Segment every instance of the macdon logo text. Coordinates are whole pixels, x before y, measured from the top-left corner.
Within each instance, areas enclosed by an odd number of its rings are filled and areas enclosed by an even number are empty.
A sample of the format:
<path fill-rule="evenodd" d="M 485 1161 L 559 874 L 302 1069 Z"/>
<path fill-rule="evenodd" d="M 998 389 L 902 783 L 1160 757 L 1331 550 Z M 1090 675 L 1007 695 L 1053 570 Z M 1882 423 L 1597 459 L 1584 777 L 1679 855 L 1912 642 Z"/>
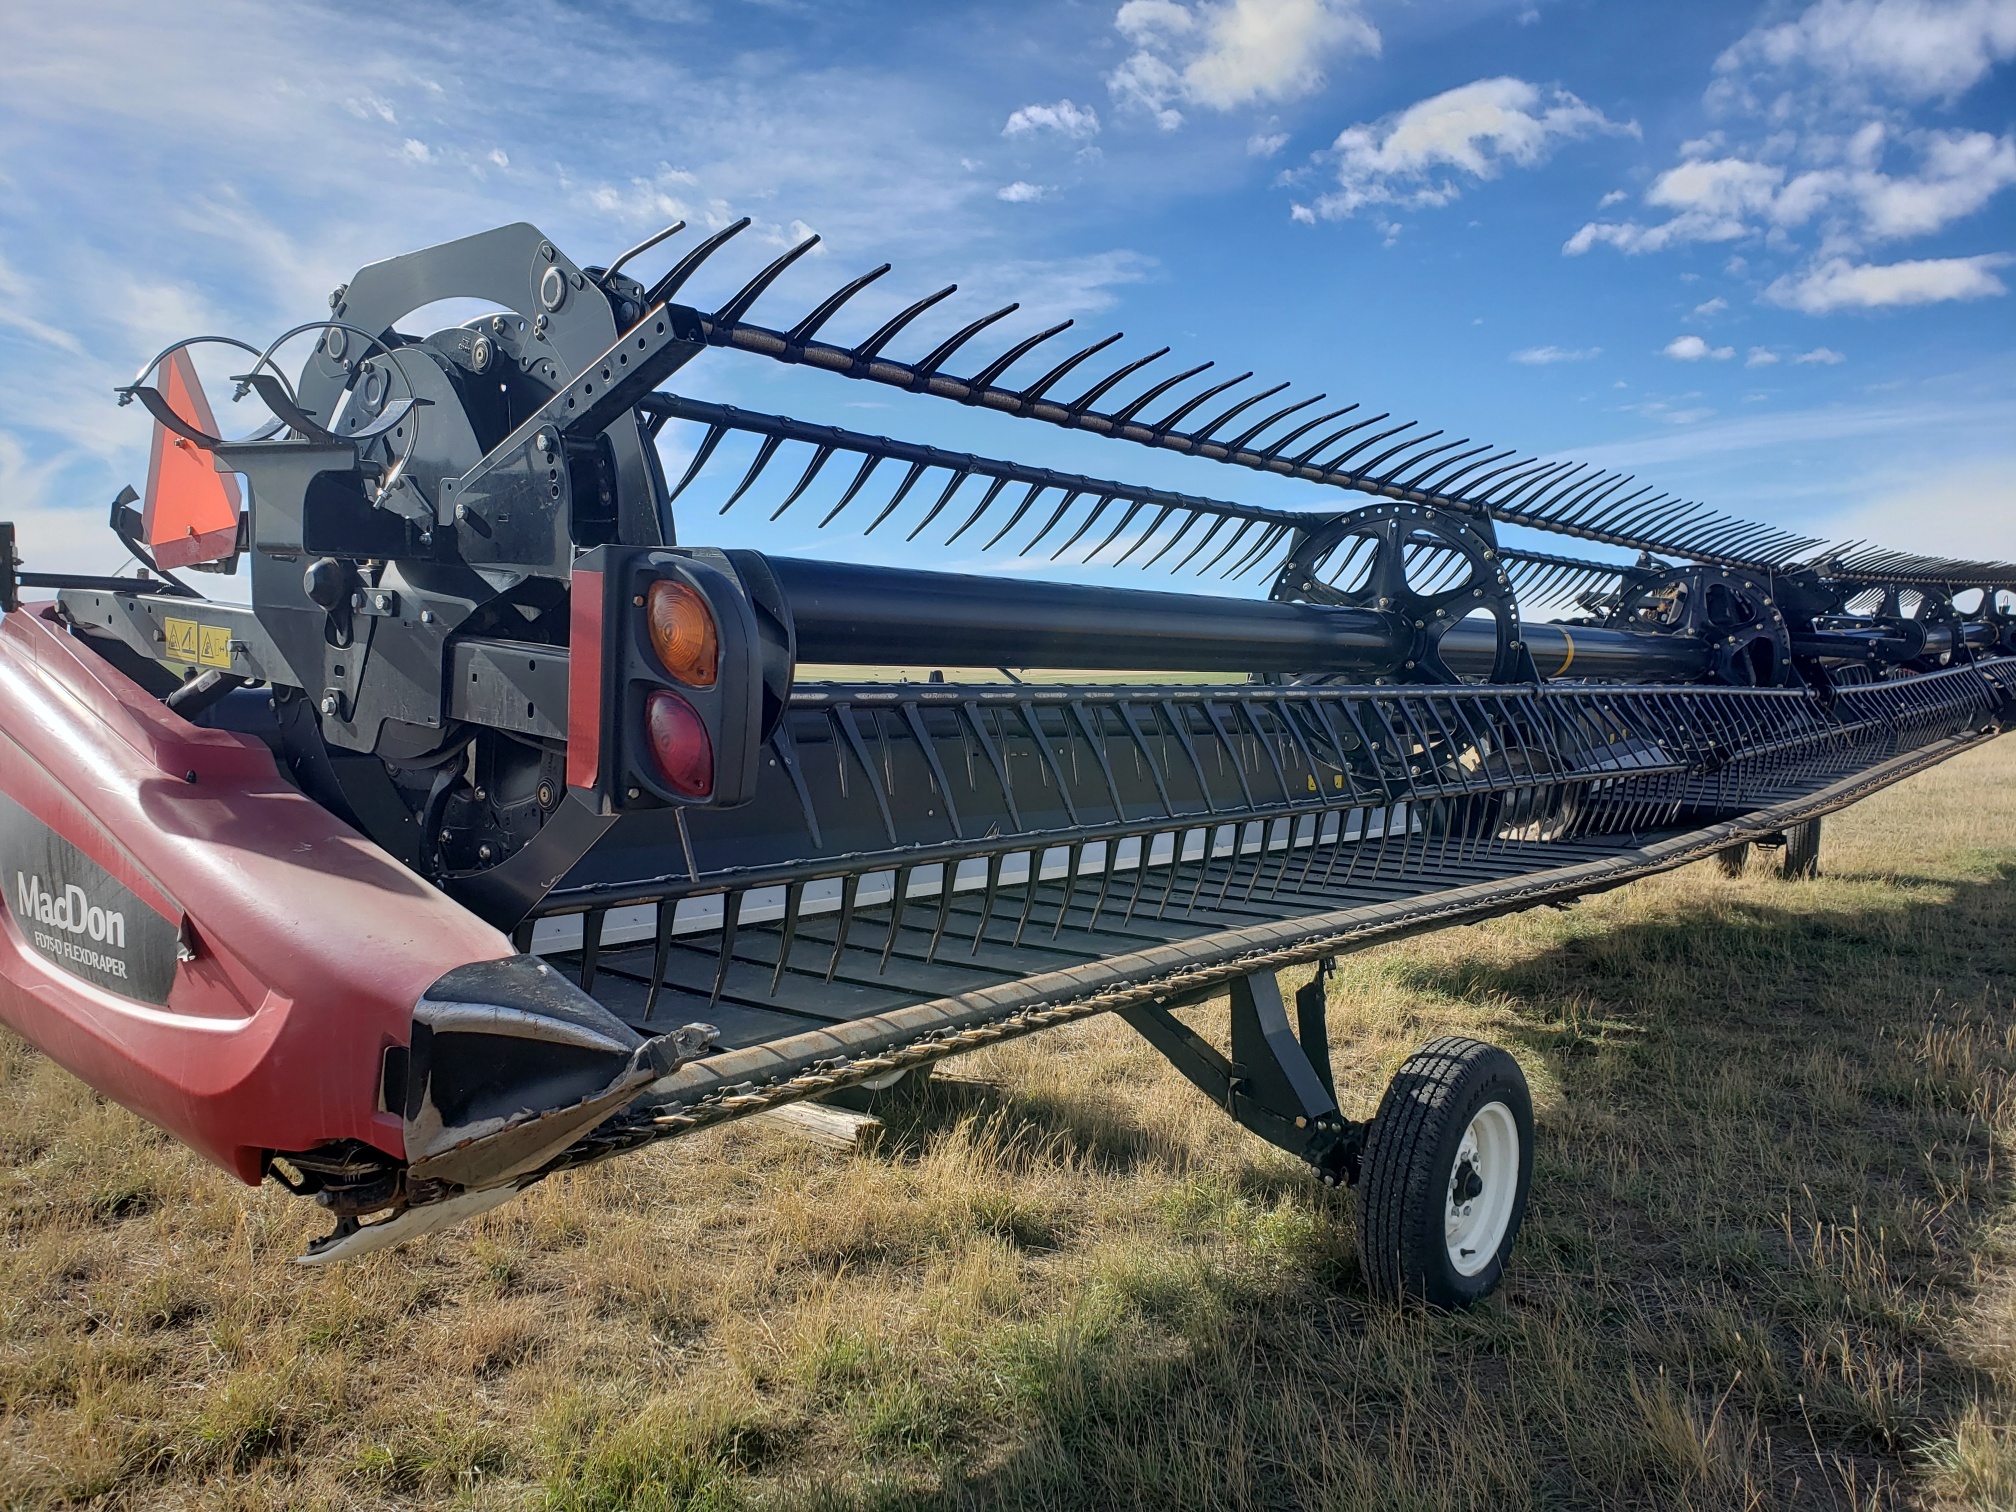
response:
<path fill-rule="evenodd" d="M 49 892 L 39 876 L 29 876 L 17 871 L 15 891 L 16 910 L 19 918 L 47 927 L 33 931 L 35 945 L 42 951 L 116 977 L 127 977 L 126 961 L 89 948 L 83 941 L 46 932 L 59 929 L 69 936 L 87 936 L 91 942 L 117 949 L 125 948 L 125 914 L 92 904 L 84 890 L 73 884 L 65 886 L 60 895 Z"/>

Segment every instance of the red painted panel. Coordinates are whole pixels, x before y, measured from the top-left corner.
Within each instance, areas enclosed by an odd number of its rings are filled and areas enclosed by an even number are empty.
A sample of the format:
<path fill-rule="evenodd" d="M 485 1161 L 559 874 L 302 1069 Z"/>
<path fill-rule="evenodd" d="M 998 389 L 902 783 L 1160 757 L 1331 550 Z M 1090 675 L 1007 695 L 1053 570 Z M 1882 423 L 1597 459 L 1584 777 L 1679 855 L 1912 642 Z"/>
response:
<path fill-rule="evenodd" d="M 604 653 L 604 574 L 576 569 L 571 578 L 568 742 L 566 780 L 571 788 L 593 788 L 598 781 L 601 759 L 603 659 Z"/>
<path fill-rule="evenodd" d="M 377 1109 L 384 1048 L 409 1042 L 411 1007 L 430 984 L 456 965 L 510 955 L 510 941 L 292 788 L 260 742 L 187 724 L 65 632 L 44 606 L 0 618 L 0 791 L 165 919 L 181 919 L 189 948 L 161 1005 L 116 994 L 56 964 L 24 934 L 14 870 L 0 878 L 0 1019 L 107 1096 L 140 1113 L 245 1180 L 257 1181 L 263 1150 L 301 1150 L 346 1136 L 403 1155 L 400 1118 Z"/>

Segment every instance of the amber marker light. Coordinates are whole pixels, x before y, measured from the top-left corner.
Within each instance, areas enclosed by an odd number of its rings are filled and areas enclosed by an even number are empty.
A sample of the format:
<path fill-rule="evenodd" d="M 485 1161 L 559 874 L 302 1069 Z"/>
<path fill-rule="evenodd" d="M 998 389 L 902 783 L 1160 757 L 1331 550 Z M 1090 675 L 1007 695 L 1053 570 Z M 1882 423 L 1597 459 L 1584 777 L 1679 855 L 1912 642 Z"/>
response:
<path fill-rule="evenodd" d="M 687 798 L 705 798 L 713 789 L 713 751 L 703 720 L 691 704 L 672 691 L 658 688 L 647 696 L 644 712 L 646 733 L 654 759 L 667 786 Z"/>
<path fill-rule="evenodd" d="M 647 595 L 646 612 L 652 648 L 668 674 L 691 687 L 713 687 L 718 677 L 719 645 L 713 614 L 700 594 L 688 584 L 663 578 L 651 585 Z"/>

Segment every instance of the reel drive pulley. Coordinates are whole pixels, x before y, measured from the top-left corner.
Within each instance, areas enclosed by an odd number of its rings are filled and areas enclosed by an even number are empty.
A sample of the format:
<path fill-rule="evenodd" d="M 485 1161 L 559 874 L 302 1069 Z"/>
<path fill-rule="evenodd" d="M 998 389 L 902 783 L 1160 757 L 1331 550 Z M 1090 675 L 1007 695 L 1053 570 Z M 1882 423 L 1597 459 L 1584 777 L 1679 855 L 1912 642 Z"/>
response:
<path fill-rule="evenodd" d="M 362 268 L 318 318 L 261 349 L 225 342 L 272 423 L 241 440 L 223 437 L 182 343 L 122 389 L 158 422 L 147 498 L 122 495 L 111 522 L 147 573 L 91 579 L 24 572 L 0 526 L 0 602 L 53 589 L 0 625 L 0 724 L 21 748 L 0 811 L 7 868 L 115 901 L 145 962 L 17 918 L 0 1013 L 88 1078 L 252 1181 L 271 1174 L 337 1217 L 313 1258 L 337 1258 L 452 1224 L 553 1171 L 764 1108 L 920 1071 L 948 1055 L 1102 1011 L 1119 1012 L 1242 1124 L 1361 1193 L 1360 1235 L 1374 1286 L 1458 1306 L 1496 1286 L 1531 1180 L 1532 1111 L 1515 1062 L 1471 1040 L 1424 1047 L 1367 1120 L 1346 1115 L 1330 1074 L 1321 962 L 1364 943 L 1584 893 L 1698 858 L 1787 841 L 1787 872 L 1811 871 L 1821 814 L 1997 732 L 2009 718 L 2016 566 L 1915 557 L 1751 524 L 1600 470 L 1490 447 L 1197 365 L 1060 340 L 1071 323 L 1002 340 L 1015 306 L 942 325 L 947 287 L 869 323 L 850 314 L 888 267 L 854 278 L 783 328 L 752 317 L 817 238 L 786 250 L 710 312 L 682 296 L 746 220 L 667 260 L 665 231 L 598 269 L 520 224 Z M 662 387 L 711 350 L 740 352 L 1304 483 L 1309 504 L 1292 509 L 1174 490 L 725 406 Z M 679 543 L 704 503 L 1059 561 L 1126 566 L 1272 591 L 1213 595 L 901 570 Z M 243 1019 L 242 1065 L 209 1082 L 153 1018 L 88 1044 L 64 1026 L 103 1019 L 101 999 Z M 54 675 L 129 740 L 101 748 L 129 786 L 66 787 L 77 713 L 44 693 Z M 1051 668 L 1045 680 L 858 681 L 817 673 L 829 667 Z M 249 606 L 201 597 L 175 571 L 233 568 L 249 563 Z M 1511 526 L 1638 552 L 1615 564 L 1503 540 Z M 400 324 L 443 299 L 480 299 L 495 312 L 430 334 Z M 1230 993 L 1229 1040 L 1177 1013 Z M 1274 973 L 1317 961 L 1290 1014 Z M 162 817 L 167 802 L 217 805 L 201 823 Z M 298 373 L 278 365 L 287 340 L 313 344 Z M 207 847 L 249 855 L 242 883 Z M 1332 487 L 1373 501 L 1325 507 Z"/>

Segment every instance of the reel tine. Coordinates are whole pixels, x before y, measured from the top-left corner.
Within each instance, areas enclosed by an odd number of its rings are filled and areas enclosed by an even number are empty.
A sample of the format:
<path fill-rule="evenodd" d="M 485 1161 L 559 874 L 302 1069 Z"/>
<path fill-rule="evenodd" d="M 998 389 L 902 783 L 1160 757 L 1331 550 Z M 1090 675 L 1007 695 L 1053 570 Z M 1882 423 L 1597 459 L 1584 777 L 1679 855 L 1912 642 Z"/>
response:
<path fill-rule="evenodd" d="M 1138 536 L 1133 544 L 1109 565 L 1117 568 L 1152 539 L 1156 533 L 1179 506 L 1165 505 L 1147 529 Z"/>
<path fill-rule="evenodd" d="M 1078 528 L 1051 556 L 1049 560 L 1056 561 L 1090 530 L 1106 509 L 1118 495 L 1106 492 L 1098 501 Z"/>
<path fill-rule="evenodd" d="M 819 330 L 848 302 L 858 293 L 890 271 L 892 265 L 886 262 L 841 287 L 817 306 L 796 326 L 786 335 L 787 342 L 800 345 L 810 342 Z"/>
<path fill-rule="evenodd" d="M 647 309 L 669 302 L 700 267 L 721 247 L 751 224 L 750 218 L 745 216 L 701 242 L 647 291 L 644 302 Z"/>
<path fill-rule="evenodd" d="M 1235 517 L 1230 515 L 1219 515 L 1206 533 L 1187 555 L 1171 568 L 1171 573 L 1180 573 L 1207 547 L 1222 527 Z M 1199 568 L 1200 575 L 1204 569 Z"/>
<path fill-rule="evenodd" d="M 1194 446 L 1203 444 L 1213 433 L 1249 408 L 1287 389 L 1291 385 L 1285 382 L 1262 390 L 1238 402 L 1207 424 L 1189 433 L 1186 438 Z"/>
<path fill-rule="evenodd" d="M 1441 446 L 1417 453 L 1394 468 L 1391 472 L 1375 481 L 1382 488 L 1391 485 L 1399 473 L 1413 467 L 1429 458 L 1466 444 L 1469 438 L 1465 437 L 1459 440 L 1445 443 Z"/>
<path fill-rule="evenodd" d="M 1149 428 L 1158 434 L 1168 433 L 1179 422 L 1205 402 L 1251 378 L 1253 374 L 1250 370 L 1235 377 L 1203 390 L 1188 400 L 1160 421 L 1151 423 Z"/>
<path fill-rule="evenodd" d="M 1171 349 L 1165 346 L 1116 370 L 1077 399 L 1063 407 L 1075 418 L 1088 412 L 1091 405 L 1116 385 L 1134 373 L 1167 355 Z"/>
<path fill-rule="evenodd" d="M 914 485 L 930 467 L 931 463 L 920 461 L 912 463 L 904 479 L 878 515 L 863 531 L 864 536 L 869 534 L 889 517 L 902 502 Z"/>
<path fill-rule="evenodd" d="M 687 470 L 676 487 L 669 494 L 668 503 L 676 500 L 694 480 L 709 460 L 722 439 L 728 434 L 729 427 L 724 424 L 717 424 L 710 427 Z"/>
<path fill-rule="evenodd" d="M 1457 480 L 1467 474 L 1516 454 L 1513 450 L 1502 450 L 1471 464 L 1444 478 L 1435 486 L 1440 490 L 1445 490 L 1454 486 Z M 1421 480 L 1418 479 L 1404 486 L 1417 486 Z M 1481 451 L 1490 451 L 1488 446 L 1477 449 Z"/>
<path fill-rule="evenodd" d="M 1438 473 L 1442 473 L 1469 458 L 1477 456 L 1490 450 L 1489 445 L 1476 447 L 1434 464 L 1396 486 L 1407 490 L 1424 489 L 1428 478 Z"/>
<path fill-rule="evenodd" d="M 1142 571 L 1148 571 L 1165 555 L 1176 546 L 1197 522 L 1205 516 L 1205 512 L 1192 509 L 1186 516 L 1179 528 L 1157 552 L 1142 564 Z"/>
<path fill-rule="evenodd" d="M 1010 480 L 1006 475 L 995 477 L 979 503 L 972 513 L 946 540 L 944 544 L 949 546 L 986 513 L 995 500 L 1008 484 Z"/>
<path fill-rule="evenodd" d="M 1423 436 L 1413 437 L 1368 461 L 1360 471 L 1368 475 L 1394 456 L 1410 450 L 1445 433 L 1438 429 Z"/>
<path fill-rule="evenodd" d="M 950 284 L 932 294 L 928 295 L 901 311 L 851 353 L 858 360 L 869 360 L 880 354 L 883 348 L 919 316 L 957 291 L 957 284 Z"/>
<path fill-rule="evenodd" d="M 1355 404 L 1319 415 L 1288 432 L 1260 454 L 1263 461 L 1271 461 L 1295 441 L 1317 427 L 1341 416 L 1356 408 Z"/>
<path fill-rule="evenodd" d="M 1038 346 L 1072 326 L 1075 322 L 1067 319 L 1014 345 L 977 373 L 969 382 L 977 389 L 989 388 L 1015 363 Z"/>
<path fill-rule="evenodd" d="M 867 453 L 856 475 L 833 508 L 820 520 L 818 528 L 823 529 L 833 521 L 859 493 L 872 474 L 886 458 L 881 454 Z"/>
<path fill-rule="evenodd" d="M 1228 555 L 1258 522 L 1254 520 L 1241 521 L 1239 527 L 1218 554 L 1197 569 L 1197 574 L 1201 576 L 1207 573 Z"/>
<path fill-rule="evenodd" d="M 1193 368 L 1177 374 L 1150 388 L 1120 410 L 1113 413 L 1109 418 L 1117 425 L 1128 423 L 1145 407 L 1179 384 L 1215 366 L 1215 362 L 1208 361 Z"/>
<path fill-rule="evenodd" d="M 744 494 L 773 458 L 785 439 L 782 435 L 773 435 L 765 438 L 759 447 L 756 458 L 740 483 L 718 512 L 725 515 Z"/>
<path fill-rule="evenodd" d="M 955 471 L 939 498 L 921 521 L 906 537 L 906 541 L 913 541 L 943 510 L 966 479 L 973 475 L 973 468 L 969 466 Z"/>
<path fill-rule="evenodd" d="M 1348 425 L 1328 434 L 1296 456 L 1290 459 L 1292 464 L 1298 468 L 1308 464 L 1313 457 L 1338 441 L 1369 424 L 1377 423 L 1371 419 Z M 1340 415 L 1355 410 L 1358 406 L 1354 404 L 1343 411 L 1335 412 Z"/>
<path fill-rule="evenodd" d="M 1035 402 L 1085 360 L 1124 338 L 1124 333 L 1116 332 L 1111 335 L 1080 350 L 1059 364 L 1018 396 L 1025 404 Z"/>
<path fill-rule="evenodd" d="M 948 339 L 915 366 L 920 377 L 927 377 L 933 374 L 962 347 L 981 332 L 1019 309 L 1019 303 L 1012 303 L 974 321 Z"/>
<path fill-rule="evenodd" d="M 1040 530 L 1015 554 L 1019 557 L 1027 556 L 1035 547 L 1063 518 L 1073 503 L 1085 493 L 1083 489 L 1073 489 L 1066 492 L 1056 509 Z"/>
<path fill-rule="evenodd" d="M 607 289 L 608 282 L 626 265 L 635 258 L 685 229 L 688 224 L 684 219 L 680 219 L 620 254 L 604 271 L 598 282 Z"/>
<path fill-rule="evenodd" d="M 1368 437 L 1327 463 L 1319 465 L 1326 471 L 1339 471 L 1352 458 L 1369 447 L 1415 427 L 1419 422 L 1410 421 Z"/>
<path fill-rule="evenodd" d="M 1237 576 L 1250 568 L 1253 563 L 1260 559 L 1289 532 L 1290 526 L 1275 524 L 1268 527 L 1252 550 L 1233 567 L 1228 569 L 1221 576 L 1228 579 Z"/>
<path fill-rule="evenodd" d="M 990 550 L 1018 524 L 1041 494 L 1049 485 L 1039 482 L 1031 485 L 1023 499 L 1000 530 L 981 547 L 983 551 Z"/>
<path fill-rule="evenodd" d="M 1094 559 L 1122 533 L 1128 524 L 1146 506 L 1145 501 L 1135 500 L 1130 502 L 1121 519 L 1108 536 L 1083 556 L 1082 562 L 1089 563 Z"/>
<path fill-rule="evenodd" d="M 820 243 L 821 237 L 816 233 L 777 258 L 753 278 L 712 317 L 714 323 L 725 325 L 738 324 L 757 300 L 785 270 Z"/>
<path fill-rule="evenodd" d="M 1327 397 L 1326 393 L 1319 393 L 1275 412 L 1225 445 L 1232 451 L 1244 449 L 1249 443 L 1279 420 Z"/>
<path fill-rule="evenodd" d="M 828 444 L 817 447 L 810 463 L 795 486 L 769 518 L 773 521 L 777 519 L 805 492 L 834 453 L 835 447 Z"/>

